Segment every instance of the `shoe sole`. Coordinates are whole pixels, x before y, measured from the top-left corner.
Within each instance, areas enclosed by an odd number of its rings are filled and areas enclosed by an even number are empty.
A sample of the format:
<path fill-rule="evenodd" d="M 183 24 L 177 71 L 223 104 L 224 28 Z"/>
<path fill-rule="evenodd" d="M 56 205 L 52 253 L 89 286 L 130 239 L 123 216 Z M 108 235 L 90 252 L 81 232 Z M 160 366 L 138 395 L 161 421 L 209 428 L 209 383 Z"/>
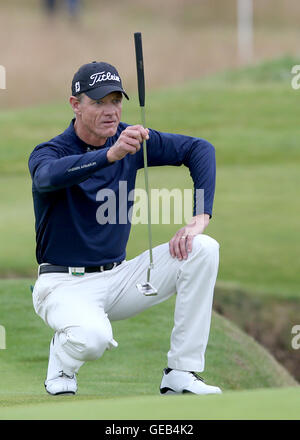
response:
<path fill-rule="evenodd" d="M 67 392 L 65 392 L 51 393 L 47 390 L 46 390 L 48 394 L 52 396 L 65 395 L 74 395 L 77 393 L 69 391 Z"/>
<path fill-rule="evenodd" d="M 163 395 L 181 394 L 195 394 L 190 391 L 185 389 L 181 392 L 177 392 L 170 388 L 166 387 L 160 389 L 160 394 Z"/>
<path fill-rule="evenodd" d="M 160 395 L 179 395 L 184 394 L 203 395 L 209 395 L 222 394 L 222 391 L 215 392 L 201 393 L 194 393 L 191 391 L 185 389 L 181 392 L 177 392 L 170 388 L 166 387 L 160 389 Z"/>

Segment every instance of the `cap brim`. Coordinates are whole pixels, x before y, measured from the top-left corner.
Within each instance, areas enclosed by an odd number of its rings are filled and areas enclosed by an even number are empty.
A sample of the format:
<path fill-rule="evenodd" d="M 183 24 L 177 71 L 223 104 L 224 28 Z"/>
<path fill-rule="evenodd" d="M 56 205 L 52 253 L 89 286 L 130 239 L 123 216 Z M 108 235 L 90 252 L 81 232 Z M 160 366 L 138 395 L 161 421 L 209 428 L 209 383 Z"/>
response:
<path fill-rule="evenodd" d="M 112 85 L 106 85 L 108 86 L 103 86 L 84 92 L 90 98 L 95 100 L 100 99 L 104 97 L 113 92 L 121 92 L 129 101 L 129 98 L 125 91 L 120 87 Z"/>

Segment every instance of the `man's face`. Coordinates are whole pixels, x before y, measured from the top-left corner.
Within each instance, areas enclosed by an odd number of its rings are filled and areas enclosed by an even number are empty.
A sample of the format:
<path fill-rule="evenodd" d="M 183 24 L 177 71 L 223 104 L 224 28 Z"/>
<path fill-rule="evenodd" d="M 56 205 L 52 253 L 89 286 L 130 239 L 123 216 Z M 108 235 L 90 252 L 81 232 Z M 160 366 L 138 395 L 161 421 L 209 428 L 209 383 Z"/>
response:
<path fill-rule="evenodd" d="M 95 143 L 99 138 L 99 142 L 104 141 L 109 137 L 114 136 L 121 118 L 122 108 L 122 93 L 118 92 L 113 92 L 98 100 L 94 100 L 85 95 L 84 94 L 76 106 L 76 124 L 79 129 L 81 134 L 83 134 L 86 139 L 90 139 L 91 144 Z"/>

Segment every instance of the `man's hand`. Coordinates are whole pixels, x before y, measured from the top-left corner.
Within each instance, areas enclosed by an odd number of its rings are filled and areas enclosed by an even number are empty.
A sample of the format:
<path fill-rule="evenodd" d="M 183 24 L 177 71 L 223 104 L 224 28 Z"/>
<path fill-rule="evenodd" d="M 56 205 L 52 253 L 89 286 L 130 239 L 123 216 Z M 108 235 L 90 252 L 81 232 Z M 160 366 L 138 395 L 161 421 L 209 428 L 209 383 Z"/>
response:
<path fill-rule="evenodd" d="M 178 231 L 176 233 L 169 242 L 169 248 L 171 256 L 180 260 L 187 259 L 188 253 L 192 251 L 192 243 L 195 236 L 202 233 L 209 223 L 210 218 L 208 214 L 203 214 L 194 216 L 189 224 Z"/>
<path fill-rule="evenodd" d="M 124 130 L 123 130 L 115 144 L 108 150 L 107 154 L 107 158 L 109 162 L 114 162 L 120 160 L 128 154 L 134 154 L 140 150 L 142 141 L 149 139 L 149 130 L 140 125 L 133 126 L 129 126 Z"/>

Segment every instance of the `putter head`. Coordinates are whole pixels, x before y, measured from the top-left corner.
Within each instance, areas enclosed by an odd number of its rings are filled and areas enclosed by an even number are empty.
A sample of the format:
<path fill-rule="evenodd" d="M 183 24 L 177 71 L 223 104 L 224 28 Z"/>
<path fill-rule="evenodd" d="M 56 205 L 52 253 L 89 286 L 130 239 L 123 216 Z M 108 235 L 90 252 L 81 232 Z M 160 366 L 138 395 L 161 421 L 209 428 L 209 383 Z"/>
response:
<path fill-rule="evenodd" d="M 149 282 L 144 282 L 146 283 L 140 283 L 136 285 L 137 288 L 139 292 L 146 296 L 152 296 L 157 295 L 158 292 L 156 288 Z"/>

